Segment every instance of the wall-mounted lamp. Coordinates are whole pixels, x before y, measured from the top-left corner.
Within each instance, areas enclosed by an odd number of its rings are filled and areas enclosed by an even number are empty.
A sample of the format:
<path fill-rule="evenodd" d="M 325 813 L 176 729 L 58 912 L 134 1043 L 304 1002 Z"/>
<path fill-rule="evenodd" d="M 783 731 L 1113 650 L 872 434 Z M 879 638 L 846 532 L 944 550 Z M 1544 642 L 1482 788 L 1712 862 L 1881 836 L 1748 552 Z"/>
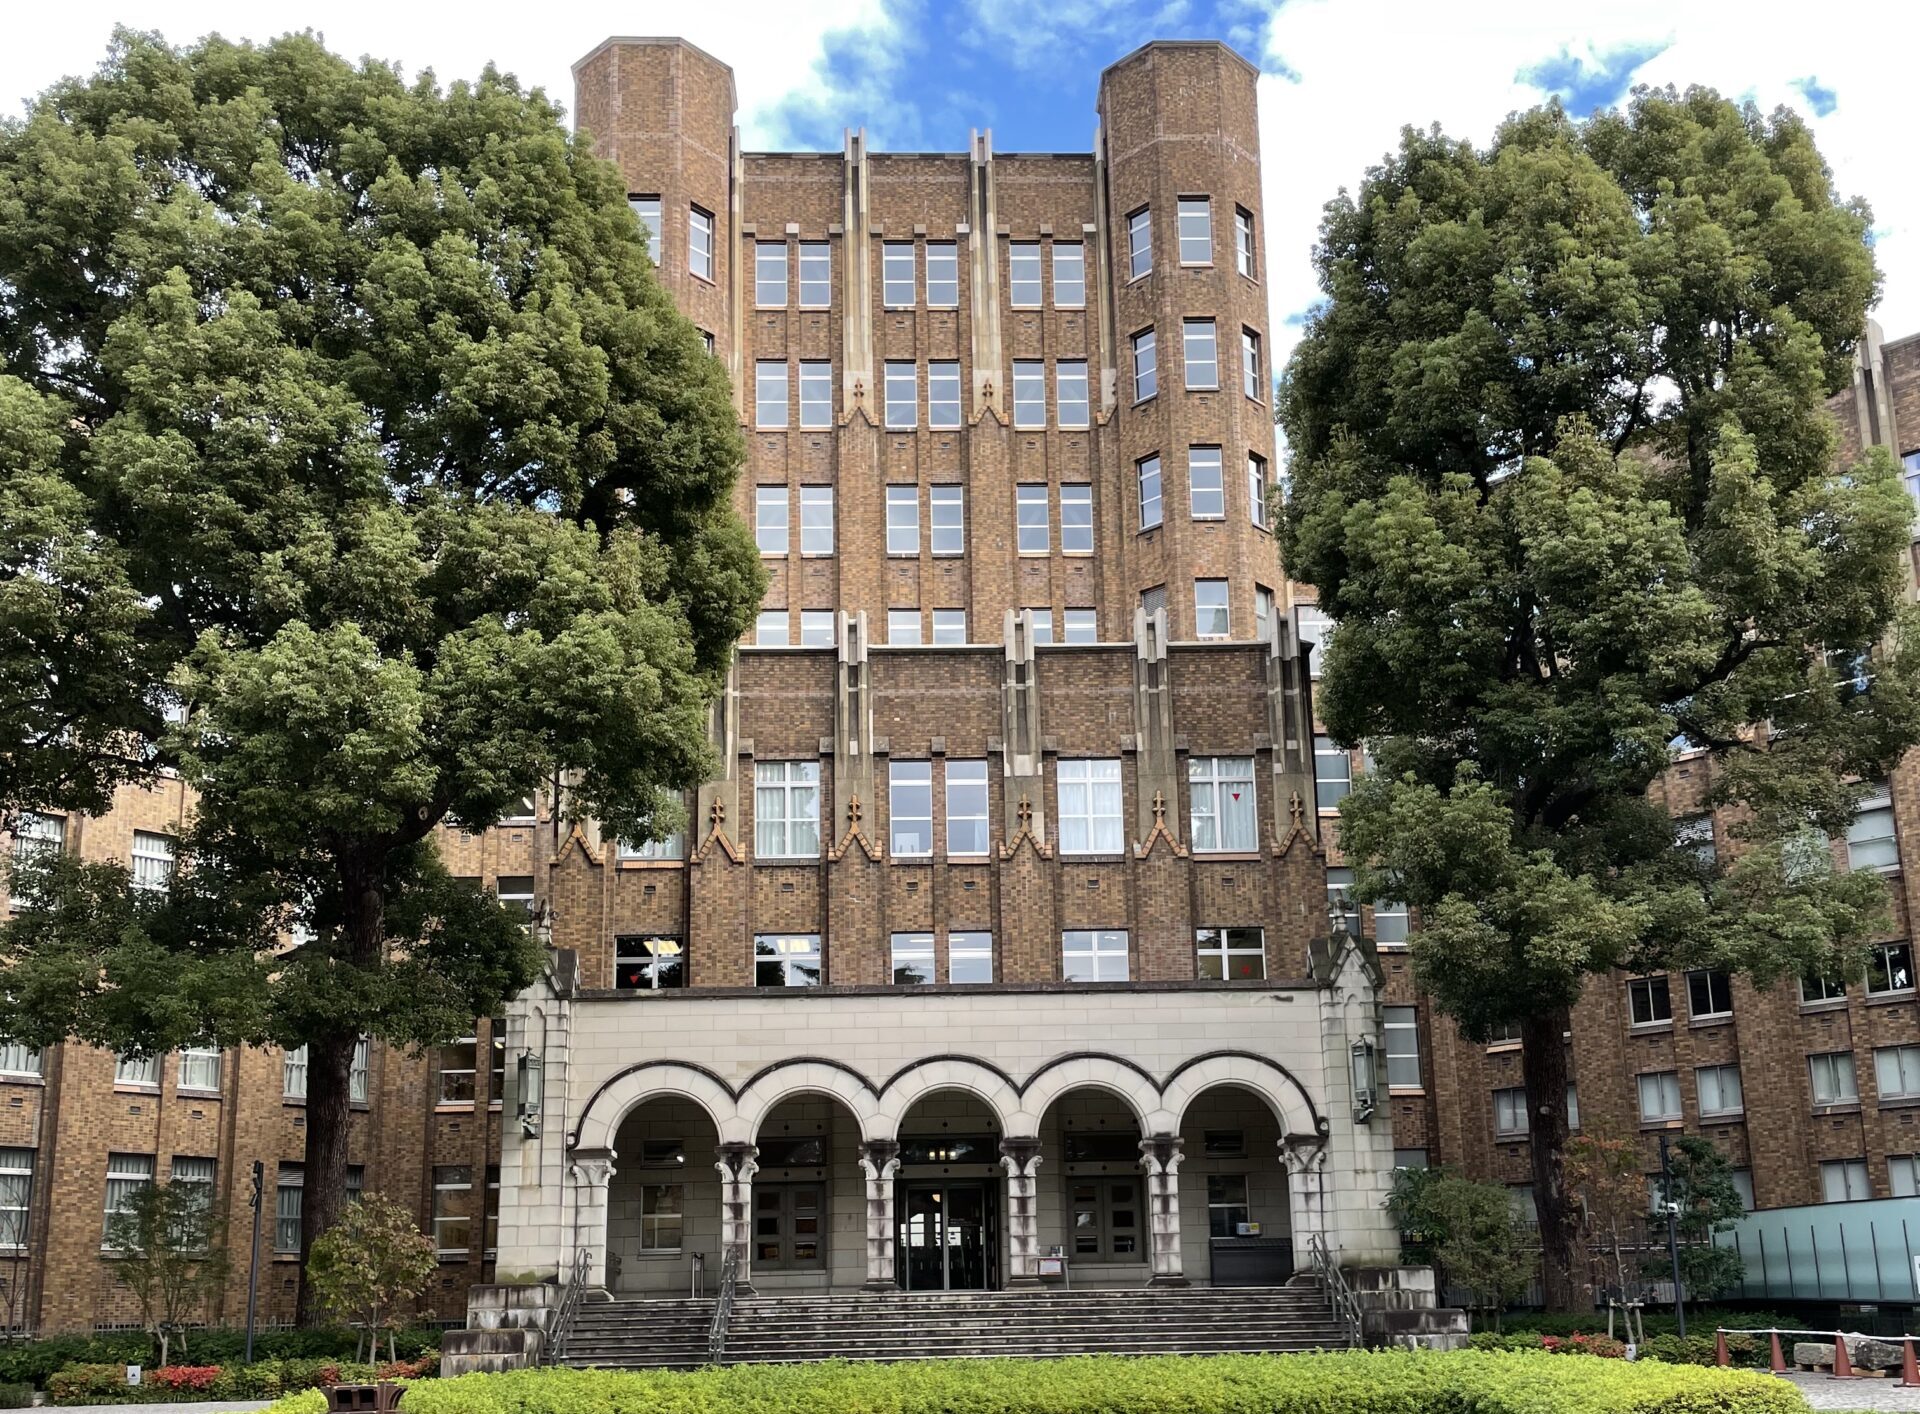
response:
<path fill-rule="evenodd" d="M 1356 1124 L 1367 1124 L 1375 1112 L 1377 1099 L 1376 1079 L 1377 1067 L 1377 1049 L 1374 1042 L 1369 1038 L 1353 1042 L 1351 1049 L 1353 1092 L 1353 1117 Z"/>
<path fill-rule="evenodd" d="M 530 1049 L 523 1049 L 517 1059 L 517 1113 L 524 1137 L 530 1138 L 539 1136 L 541 1106 L 543 1091 L 543 1059 Z"/>

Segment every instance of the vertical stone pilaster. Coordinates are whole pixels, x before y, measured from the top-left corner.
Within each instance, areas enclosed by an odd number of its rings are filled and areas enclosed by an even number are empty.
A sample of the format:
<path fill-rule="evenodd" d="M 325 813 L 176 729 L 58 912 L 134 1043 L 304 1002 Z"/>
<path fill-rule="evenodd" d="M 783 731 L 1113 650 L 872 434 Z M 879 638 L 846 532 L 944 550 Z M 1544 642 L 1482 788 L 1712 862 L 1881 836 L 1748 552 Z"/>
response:
<path fill-rule="evenodd" d="M 753 1208 L 752 1181 L 758 1167 L 756 1144 L 742 1142 L 729 1142 L 718 1145 L 716 1167 L 721 1177 L 721 1249 L 723 1262 L 729 1249 L 737 1254 L 737 1291 L 751 1295 L 751 1265 Z"/>
<path fill-rule="evenodd" d="M 563 1283 L 573 1280 L 574 1254 L 582 1249 L 589 1253 L 585 1282 L 588 1287 L 605 1289 L 607 1279 L 608 1195 L 610 1180 L 616 1171 L 612 1163 L 617 1156 L 612 1149 L 574 1150 L 568 1173 L 575 1191 L 573 1249 L 564 1254 L 558 1275 Z"/>
<path fill-rule="evenodd" d="M 1183 1156 L 1181 1137 L 1170 1134 L 1157 1134 L 1140 1141 L 1140 1166 L 1146 1175 L 1147 1205 L 1149 1220 L 1151 1273 L 1149 1286 L 1185 1286 L 1190 1284 L 1184 1273 L 1179 1202 L 1178 1171 Z"/>
<path fill-rule="evenodd" d="M 894 1186 L 899 1167 L 899 1143 L 890 1139 L 864 1142 L 859 1163 L 866 1180 L 867 1195 L 866 1226 L 867 1289 L 875 1291 L 896 1291 L 896 1227 L 894 1207 Z"/>
<path fill-rule="evenodd" d="M 1000 1144 L 1001 1163 L 1008 1176 L 1006 1187 L 1009 1248 L 1008 1288 L 1030 1287 L 1038 1285 L 1037 1171 L 1042 1159 L 1039 1138 L 1003 1138 Z"/>
<path fill-rule="evenodd" d="M 1332 1250 L 1338 1250 L 1337 1235 L 1327 1231 L 1326 1192 L 1325 1182 L 1327 1158 L 1325 1138 L 1317 1135 L 1287 1135 L 1279 1141 L 1280 1157 L 1287 1173 L 1291 1239 L 1296 1270 L 1310 1267 L 1309 1244 L 1314 1235 L 1323 1236 Z"/>

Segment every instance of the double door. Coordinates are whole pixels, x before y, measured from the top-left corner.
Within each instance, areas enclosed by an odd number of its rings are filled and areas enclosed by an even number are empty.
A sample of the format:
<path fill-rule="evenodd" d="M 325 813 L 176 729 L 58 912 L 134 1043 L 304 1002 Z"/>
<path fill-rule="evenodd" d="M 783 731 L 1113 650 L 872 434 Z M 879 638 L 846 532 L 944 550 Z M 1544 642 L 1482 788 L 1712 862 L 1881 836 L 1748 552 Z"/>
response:
<path fill-rule="evenodd" d="M 902 1183 L 896 1207 L 898 1214 L 897 1248 L 900 1285 L 908 1291 L 994 1289 L 998 1284 L 997 1185 L 990 1181 L 907 1180 Z"/>

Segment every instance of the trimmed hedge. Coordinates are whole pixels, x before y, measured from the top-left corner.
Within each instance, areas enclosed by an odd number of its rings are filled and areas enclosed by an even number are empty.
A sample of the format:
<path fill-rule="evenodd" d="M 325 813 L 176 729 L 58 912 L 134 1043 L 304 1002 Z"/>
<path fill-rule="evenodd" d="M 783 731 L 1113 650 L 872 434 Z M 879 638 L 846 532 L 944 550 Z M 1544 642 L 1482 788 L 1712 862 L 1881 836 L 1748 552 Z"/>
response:
<path fill-rule="evenodd" d="M 1576 1356 L 1467 1350 L 1444 1354 L 1397 1351 L 1356 1351 L 1278 1356 L 1145 1357 L 1094 1356 L 1042 1361 L 946 1361 L 883 1365 L 847 1363 L 734 1367 L 690 1373 L 536 1370 L 418 1382 L 404 1397 L 405 1414 L 713 1414 L 720 1410 L 759 1414 L 1461 1414 L 1806 1414 L 1799 1390 L 1787 1382 L 1747 1373 Z M 321 1414 L 325 1398 L 313 1391 L 279 1402 L 271 1414 Z"/>
<path fill-rule="evenodd" d="M 322 1359 L 257 1361 L 254 1365 L 206 1366 L 175 1365 L 145 1369 L 141 1386 L 128 1386 L 124 1366 L 115 1364 L 78 1364 L 56 1371 L 47 1382 L 51 1402 L 63 1405 L 141 1404 L 214 1400 L 271 1399 L 304 1390 L 318 1390 L 338 1384 L 362 1384 L 384 1379 L 408 1380 L 430 1375 L 437 1369 L 438 1352 L 430 1352 L 416 1361 L 374 1365 Z"/>
<path fill-rule="evenodd" d="M 143 1331 L 82 1335 L 67 1335 L 20 1343 L 0 1343 L 0 1385 L 26 1383 L 42 1389 L 57 1370 L 80 1364 L 156 1364 L 157 1344 Z M 318 1360 L 351 1361 L 356 1351 L 356 1333 L 344 1327 L 259 1330 L 255 1342 L 255 1360 Z M 224 1327 L 188 1331 L 184 1351 L 176 1338 L 171 1353 L 176 1361 L 202 1365 L 237 1366 L 245 1352 L 245 1329 Z M 410 1329 L 396 1333 L 396 1356 L 405 1361 L 439 1348 L 440 1330 Z"/>
<path fill-rule="evenodd" d="M 1582 1314 L 1527 1312 L 1509 1313 L 1501 1318 L 1501 1333 L 1532 1333 L 1561 1336 L 1606 1331 L 1607 1313 L 1601 1310 Z M 1705 1330 L 1710 1333 L 1716 1328 L 1743 1329 L 1789 1328 L 1808 1324 L 1806 1318 L 1768 1311 L 1738 1310 L 1722 1307 L 1708 1306 L 1688 1311 L 1687 1321 L 1690 1332 Z M 1657 1336 L 1677 1334 L 1676 1321 L 1671 1306 L 1643 1308 L 1640 1317 L 1650 1341 Z"/>
<path fill-rule="evenodd" d="M 1620 1358 L 1625 1356 L 1625 1343 L 1602 1332 L 1577 1333 L 1566 1336 L 1524 1332 L 1479 1332 L 1468 1338 L 1473 1349 L 1493 1351 L 1536 1351 Z M 1670 1333 L 1650 1335 L 1638 1352 L 1640 1359 L 1709 1367 L 1717 1364 L 1717 1348 L 1713 1335 L 1690 1335 L 1685 1338 Z M 1765 1334 L 1728 1334 L 1727 1341 L 1730 1366 L 1741 1368 L 1768 1368 L 1771 1353 Z"/>

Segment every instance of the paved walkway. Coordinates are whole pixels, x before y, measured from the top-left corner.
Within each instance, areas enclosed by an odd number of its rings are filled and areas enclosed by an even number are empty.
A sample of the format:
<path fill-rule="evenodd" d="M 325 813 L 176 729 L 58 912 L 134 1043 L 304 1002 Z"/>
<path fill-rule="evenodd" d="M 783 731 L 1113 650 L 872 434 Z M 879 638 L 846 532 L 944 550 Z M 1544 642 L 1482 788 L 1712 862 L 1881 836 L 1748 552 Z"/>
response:
<path fill-rule="evenodd" d="M 1835 1380 L 1825 1375 L 1795 1372 L 1787 1375 L 1801 1390 L 1814 1410 L 1920 1411 L 1920 1387 L 1904 1387 L 1894 1378 Z"/>
<path fill-rule="evenodd" d="M 244 1401 L 240 1402 L 173 1402 L 158 1404 L 119 1404 L 111 1406 L 115 1414 L 225 1414 L 268 1409 L 273 1401 Z"/>

